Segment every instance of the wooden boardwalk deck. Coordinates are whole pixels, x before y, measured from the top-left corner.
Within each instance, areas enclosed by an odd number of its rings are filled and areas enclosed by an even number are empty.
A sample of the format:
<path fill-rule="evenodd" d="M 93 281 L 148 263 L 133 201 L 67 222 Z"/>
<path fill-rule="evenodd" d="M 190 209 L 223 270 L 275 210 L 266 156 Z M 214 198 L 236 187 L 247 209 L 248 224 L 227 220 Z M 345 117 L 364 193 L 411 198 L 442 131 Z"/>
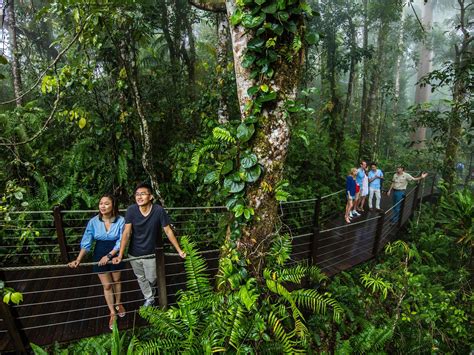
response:
<path fill-rule="evenodd" d="M 25 299 L 20 305 L 9 307 L 18 325 L 29 341 L 39 345 L 51 344 L 56 341 L 63 342 L 109 332 L 108 325 L 108 312 L 103 295 L 103 290 L 97 275 L 93 274 L 91 265 L 72 270 L 66 267 L 17 271 L 3 271 L 1 277 L 7 285 L 23 293 Z M 313 217 L 314 202 L 310 201 L 304 205 L 293 205 L 291 212 L 287 207 L 282 208 L 283 214 L 282 220 L 293 237 L 292 260 L 310 262 L 314 256 L 315 263 L 328 275 L 333 275 L 370 259 L 394 236 L 400 226 L 391 222 L 393 210 L 383 214 L 371 212 L 366 212 L 347 226 L 340 214 L 334 218 L 328 220 L 315 232 L 312 221 Z M 126 316 L 118 321 L 119 329 L 128 329 L 145 325 L 145 321 L 136 313 L 143 301 L 135 276 L 127 262 L 126 269 L 122 273 L 122 302 L 127 310 Z M 176 255 L 165 254 L 166 289 L 168 297 L 168 304 L 173 304 L 176 299 L 176 292 L 185 287 L 185 274 L 183 261 Z M 421 196 L 427 197 L 431 191 L 412 191 L 407 196 L 403 210 L 401 225 L 405 224 L 413 213 L 414 202 Z M 8 333 L 4 319 L 0 319 L 0 352 L 14 350 L 14 345 Z M 214 275 L 217 270 L 218 250 L 203 253 L 208 263 L 210 272 Z M 391 202 L 385 196 L 382 207 L 386 210 L 390 208 Z"/>

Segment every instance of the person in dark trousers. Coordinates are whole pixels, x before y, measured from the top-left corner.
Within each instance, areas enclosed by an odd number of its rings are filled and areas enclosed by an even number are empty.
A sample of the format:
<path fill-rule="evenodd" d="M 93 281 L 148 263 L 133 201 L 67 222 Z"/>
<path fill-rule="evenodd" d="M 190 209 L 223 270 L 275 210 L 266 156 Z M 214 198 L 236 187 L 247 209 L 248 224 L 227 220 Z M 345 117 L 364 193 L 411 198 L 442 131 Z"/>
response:
<path fill-rule="evenodd" d="M 155 252 L 157 238 L 162 238 L 161 231 L 163 229 L 168 238 L 180 256 L 185 259 L 186 254 L 182 251 L 170 225 L 170 220 L 165 210 L 160 205 L 152 203 L 154 199 L 152 188 L 149 184 L 143 183 L 137 186 L 134 194 L 136 203 L 128 207 L 125 218 L 125 226 L 120 246 L 120 250 L 117 257 L 113 259 L 113 263 L 120 263 L 123 258 L 128 243 L 130 242 L 128 253 L 129 257 L 138 257 L 156 253 Z M 130 262 L 145 300 L 144 305 L 145 307 L 154 305 L 155 290 L 157 277 L 156 264 L 155 258 L 132 259 Z"/>
<path fill-rule="evenodd" d="M 389 197 L 393 189 L 393 198 L 394 212 L 391 220 L 393 224 L 394 223 L 398 222 L 401 207 L 400 202 L 405 196 L 407 186 L 409 181 L 418 181 L 425 178 L 429 174 L 423 173 L 418 177 L 414 177 L 409 174 L 405 172 L 404 166 L 397 166 L 397 170 L 392 179 L 392 183 L 388 192 L 386 193 Z"/>
<path fill-rule="evenodd" d="M 353 215 L 351 210 L 356 207 L 355 206 L 354 202 L 356 198 L 356 182 L 357 168 L 352 168 L 349 175 L 346 178 L 346 196 L 347 200 L 345 212 L 345 219 L 346 223 L 351 223 L 351 219 Z"/>
<path fill-rule="evenodd" d="M 72 268 L 77 268 L 86 254 L 91 248 L 94 241 L 95 241 L 93 261 L 98 263 L 93 267 L 93 271 L 97 273 L 103 287 L 105 299 L 110 312 L 109 328 L 112 329 L 116 316 L 125 317 L 125 309 L 121 302 L 121 271 L 124 265 L 121 263 L 110 264 L 109 261 L 118 254 L 125 222 L 124 218 L 118 214 L 118 208 L 115 197 L 109 194 L 104 194 L 101 198 L 99 204 L 99 214 L 89 220 L 81 241 L 81 250 L 76 259 L 67 265 Z"/>

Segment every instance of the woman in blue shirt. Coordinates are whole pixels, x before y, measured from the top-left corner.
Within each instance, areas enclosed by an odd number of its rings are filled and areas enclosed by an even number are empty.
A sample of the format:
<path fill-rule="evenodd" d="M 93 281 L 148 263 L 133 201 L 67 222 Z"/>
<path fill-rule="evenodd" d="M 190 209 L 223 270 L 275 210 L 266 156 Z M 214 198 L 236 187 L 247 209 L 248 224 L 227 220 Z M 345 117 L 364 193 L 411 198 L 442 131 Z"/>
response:
<path fill-rule="evenodd" d="M 353 167 L 350 171 L 350 173 L 346 178 L 346 194 L 347 200 L 345 214 L 345 219 L 346 223 L 350 223 L 351 221 L 350 222 L 351 211 L 353 207 L 353 201 L 355 200 L 356 196 L 356 181 L 357 169 Z"/>
<path fill-rule="evenodd" d="M 84 256 L 90 251 L 93 241 L 95 241 L 93 257 L 93 261 L 98 263 L 93 267 L 93 271 L 98 273 L 98 276 L 104 289 L 104 294 L 107 305 L 110 311 L 109 326 L 111 330 L 117 315 L 121 317 L 125 317 L 125 309 L 121 302 L 121 271 L 123 268 L 123 263 L 117 264 L 108 263 L 118 253 L 125 222 L 123 217 L 118 214 L 118 207 L 114 196 L 109 194 L 104 194 L 101 198 L 99 204 L 99 214 L 89 220 L 81 241 L 81 250 L 76 259 L 68 264 L 70 268 L 75 268 L 79 266 Z"/>

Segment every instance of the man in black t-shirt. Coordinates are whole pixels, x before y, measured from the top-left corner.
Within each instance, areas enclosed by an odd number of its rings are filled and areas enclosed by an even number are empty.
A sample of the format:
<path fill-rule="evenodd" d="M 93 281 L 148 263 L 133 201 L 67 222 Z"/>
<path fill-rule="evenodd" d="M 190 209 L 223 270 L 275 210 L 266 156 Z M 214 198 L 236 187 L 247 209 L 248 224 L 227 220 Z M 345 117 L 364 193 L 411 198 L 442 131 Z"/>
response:
<path fill-rule="evenodd" d="M 129 257 L 138 257 L 153 254 L 155 251 L 157 238 L 161 238 L 161 229 L 163 229 L 171 242 L 181 257 L 185 258 L 185 254 L 181 249 L 179 244 L 170 226 L 170 221 L 168 215 L 162 207 L 153 203 L 153 198 L 152 189 L 150 185 L 144 183 L 137 186 L 135 190 L 135 199 L 136 203 L 128 207 L 125 218 L 125 224 L 118 256 L 113 259 L 113 263 L 119 263 L 123 258 L 126 247 L 130 239 L 130 246 L 128 251 Z M 155 289 L 157 276 L 155 258 L 130 260 L 130 263 L 137 278 L 141 290 L 144 296 L 145 300 L 144 306 L 150 306 L 154 304 Z"/>

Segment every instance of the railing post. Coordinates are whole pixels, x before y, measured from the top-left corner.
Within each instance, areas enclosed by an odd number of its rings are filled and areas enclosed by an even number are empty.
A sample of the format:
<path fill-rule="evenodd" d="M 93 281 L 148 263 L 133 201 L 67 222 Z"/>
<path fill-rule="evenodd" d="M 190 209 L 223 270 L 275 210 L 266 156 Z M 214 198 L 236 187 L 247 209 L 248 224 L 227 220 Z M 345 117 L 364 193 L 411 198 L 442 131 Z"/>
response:
<path fill-rule="evenodd" d="M 418 203 L 418 197 L 421 184 L 422 183 L 418 182 L 416 187 L 415 189 L 413 202 L 412 206 L 412 210 L 410 214 L 410 216 L 411 218 L 414 214 L 416 210 Z"/>
<path fill-rule="evenodd" d="M 61 260 L 63 263 L 67 263 L 70 261 L 69 259 L 67 243 L 65 236 L 65 232 L 63 224 L 62 216 L 61 211 L 62 210 L 60 206 L 55 206 L 53 210 L 54 221 L 58 242 L 60 248 Z"/>
<path fill-rule="evenodd" d="M 435 186 L 436 178 L 437 174 L 434 174 L 431 188 L 431 192 L 430 195 L 433 195 Z"/>
<path fill-rule="evenodd" d="M 373 247 L 372 254 L 374 257 L 378 257 L 378 252 L 380 241 L 382 236 L 385 218 L 385 213 L 380 211 L 379 215 L 379 219 L 377 222 L 376 233 Z"/>
<path fill-rule="evenodd" d="M 405 205 L 407 194 L 405 191 L 405 195 L 403 198 L 400 203 L 400 209 L 398 218 L 398 222 L 397 224 L 399 230 L 402 226 L 403 217 L 404 213 Z"/>
<path fill-rule="evenodd" d="M 15 348 L 16 353 L 26 354 L 29 347 L 29 342 L 23 330 L 21 330 L 21 326 L 17 320 L 18 316 L 15 310 L 11 308 L 0 299 L 0 314 L 4 322 L 9 333 Z M 0 271 L 0 278 L 5 282 L 6 279 L 3 271 Z"/>
<path fill-rule="evenodd" d="M 313 225 L 313 235 L 311 245 L 311 252 L 312 264 L 314 265 L 316 262 L 317 254 L 319 246 L 320 232 L 320 219 L 321 199 L 319 195 L 316 199 L 314 208 Z"/>
<path fill-rule="evenodd" d="M 164 309 L 167 308 L 168 304 L 166 284 L 165 259 L 163 240 L 161 236 L 157 241 L 157 245 L 155 251 L 155 256 L 157 275 L 157 284 L 159 296 L 159 304 L 163 310 Z"/>

